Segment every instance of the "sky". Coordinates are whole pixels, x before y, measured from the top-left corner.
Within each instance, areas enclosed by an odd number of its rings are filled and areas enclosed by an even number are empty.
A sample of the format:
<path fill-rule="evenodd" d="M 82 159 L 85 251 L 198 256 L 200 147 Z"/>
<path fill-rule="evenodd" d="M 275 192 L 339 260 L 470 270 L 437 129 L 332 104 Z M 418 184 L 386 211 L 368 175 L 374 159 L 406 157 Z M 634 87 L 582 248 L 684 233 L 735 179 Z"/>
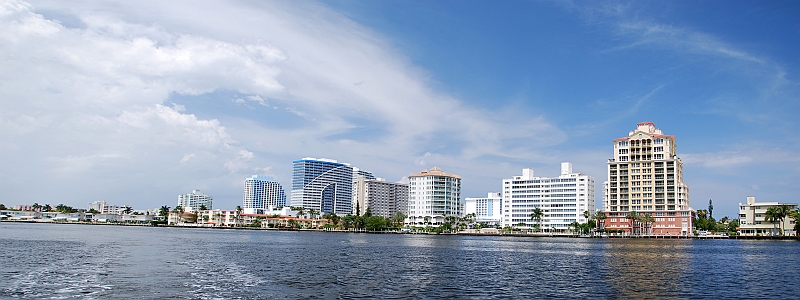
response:
<path fill-rule="evenodd" d="M 666 134 L 675 136 L 693 209 L 705 209 L 712 198 L 715 218 L 738 215 L 738 204 L 753 194 L 759 201 L 800 202 L 800 136 L 800 2 L 792 1 L 376 1 L 109 1 L 1 0 L 0 5 L 0 204 L 64 204 L 81 208 L 97 200 L 144 209 L 177 204 L 177 195 L 198 189 L 214 197 L 214 208 L 231 209 L 242 202 L 244 179 L 255 174 L 273 176 L 290 190 L 292 161 L 306 157 L 337 159 L 392 181 L 435 166 L 462 177 L 462 197 L 481 197 L 500 190 L 502 179 L 521 174 L 523 168 L 534 168 L 536 176 L 558 176 L 561 162 L 572 162 L 573 170 L 596 178 L 596 208 L 602 208 L 602 185 L 615 138 L 627 136 L 639 122 L 651 121 Z"/>

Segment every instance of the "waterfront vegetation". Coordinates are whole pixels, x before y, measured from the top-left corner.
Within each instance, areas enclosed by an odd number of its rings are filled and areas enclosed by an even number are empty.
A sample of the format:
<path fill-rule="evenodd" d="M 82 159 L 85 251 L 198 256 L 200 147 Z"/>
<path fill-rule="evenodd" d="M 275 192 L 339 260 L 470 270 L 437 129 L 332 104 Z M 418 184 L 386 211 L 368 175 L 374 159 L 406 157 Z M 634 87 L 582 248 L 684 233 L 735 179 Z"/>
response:
<path fill-rule="evenodd" d="M 428 233 L 455 233 L 467 229 L 480 230 L 486 228 L 494 228 L 504 233 L 553 233 L 559 231 L 555 228 L 542 228 L 541 224 L 545 215 L 541 208 L 536 208 L 529 216 L 534 225 L 523 223 L 501 228 L 497 225 L 483 222 L 475 222 L 476 214 L 470 214 L 463 217 L 449 216 L 444 218 L 445 222 L 440 224 L 433 224 L 430 218 L 425 218 L 424 226 L 408 226 L 403 224 L 408 215 L 399 212 L 390 218 L 373 215 L 369 207 L 362 216 L 357 206 L 357 215 L 340 216 L 332 212 L 323 214 L 318 210 L 299 207 L 288 207 L 296 213 L 297 219 L 290 219 L 283 224 L 265 222 L 269 218 L 282 218 L 278 215 L 251 217 L 245 225 L 243 221 L 243 209 L 238 205 L 235 210 L 235 224 L 229 224 L 227 227 L 297 229 L 348 230 L 367 231 L 396 231 L 403 230 Z M 708 232 L 714 234 L 736 235 L 740 220 L 726 217 L 717 220 L 712 216 L 713 208 L 710 202 L 708 209 L 697 210 L 693 221 L 694 227 L 693 234 L 697 235 L 701 232 Z M 594 212 L 584 211 L 583 215 L 588 221 L 584 223 L 574 222 L 569 225 L 568 232 L 577 235 L 625 235 L 625 230 L 604 229 L 603 225 L 606 215 L 601 211 Z M 782 205 L 769 208 L 764 215 L 765 221 L 773 224 L 773 235 L 785 235 L 783 229 L 787 218 L 794 220 L 794 229 L 796 236 L 800 231 L 800 210 L 787 205 Z M 187 213 L 183 207 L 177 206 L 173 209 L 165 205 L 158 209 L 155 220 L 149 221 L 151 225 L 167 225 L 170 213 L 179 214 L 181 222 L 191 224 L 208 223 L 209 215 L 201 216 L 197 210 Z M 655 218 L 650 214 L 631 211 L 624 217 L 630 222 L 631 236 L 652 235 Z M 34 203 L 26 209 L 36 212 L 80 213 L 101 214 L 93 209 L 78 209 L 62 204 L 55 205 Z M 121 211 L 124 214 L 143 214 L 135 211 L 129 206 L 124 206 Z M 19 211 L 15 209 L 0 203 L 0 210 Z M 326 222 L 315 222 L 316 226 L 300 220 L 318 220 L 322 219 Z M 221 215 L 217 214 L 211 218 L 220 219 Z"/>

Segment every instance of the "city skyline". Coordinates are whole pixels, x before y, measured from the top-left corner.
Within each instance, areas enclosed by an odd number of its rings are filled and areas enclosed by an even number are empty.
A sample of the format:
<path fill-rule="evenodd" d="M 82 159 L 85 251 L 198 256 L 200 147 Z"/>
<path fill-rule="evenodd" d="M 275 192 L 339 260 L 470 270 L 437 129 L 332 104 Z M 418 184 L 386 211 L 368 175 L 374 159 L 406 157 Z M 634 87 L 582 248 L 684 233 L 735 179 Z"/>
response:
<path fill-rule="evenodd" d="M 797 202 L 800 159 L 794 152 L 800 141 L 793 131 L 800 126 L 794 115 L 800 111 L 800 66 L 796 53 L 800 46 L 800 4 L 791 1 L 759 2 L 659 2 L 655 1 L 582 3 L 533 1 L 507 3 L 439 1 L 431 2 L 383 1 L 307 1 L 115 2 L 34 0 L 30 1 L 0 1 L 0 86 L 0 204 L 61 203 L 77 207 L 99 200 L 129 204 L 138 209 L 170 205 L 178 194 L 197 189 L 214 197 L 214 207 L 231 208 L 242 203 L 242 179 L 255 174 L 272 176 L 286 188 L 291 187 L 292 161 L 304 157 L 327 157 L 362 167 L 393 182 L 420 170 L 436 166 L 463 177 L 461 198 L 479 197 L 502 188 L 502 180 L 530 167 L 544 176 L 557 176 L 558 164 L 568 161 L 595 180 L 595 208 L 602 207 L 602 187 L 613 142 L 642 122 L 651 122 L 676 138 L 692 208 L 701 210 L 713 198 L 716 217 L 738 215 L 738 204 L 753 195 L 761 201 Z"/>

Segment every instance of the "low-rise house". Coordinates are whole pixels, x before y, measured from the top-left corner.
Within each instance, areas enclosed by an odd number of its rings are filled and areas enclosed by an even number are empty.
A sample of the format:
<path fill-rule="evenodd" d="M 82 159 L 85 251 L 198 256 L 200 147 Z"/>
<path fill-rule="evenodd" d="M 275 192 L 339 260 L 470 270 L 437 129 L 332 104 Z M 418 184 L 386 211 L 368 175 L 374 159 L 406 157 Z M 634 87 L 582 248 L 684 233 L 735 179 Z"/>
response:
<path fill-rule="evenodd" d="M 781 225 L 785 235 L 795 235 L 794 226 L 795 220 L 788 217 L 779 222 L 770 222 L 766 221 L 767 217 L 767 210 L 772 207 L 777 207 L 787 205 L 793 209 L 797 208 L 798 204 L 794 203 L 793 204 L 774 202 L 756 202 L 755 196 L 747 196 L 747 203 L 739 203 L 739 223 L 740 225 L 739 234 L 747 236 L 765 235 L 776 235 L 780 234 L 778 229 Z"/>

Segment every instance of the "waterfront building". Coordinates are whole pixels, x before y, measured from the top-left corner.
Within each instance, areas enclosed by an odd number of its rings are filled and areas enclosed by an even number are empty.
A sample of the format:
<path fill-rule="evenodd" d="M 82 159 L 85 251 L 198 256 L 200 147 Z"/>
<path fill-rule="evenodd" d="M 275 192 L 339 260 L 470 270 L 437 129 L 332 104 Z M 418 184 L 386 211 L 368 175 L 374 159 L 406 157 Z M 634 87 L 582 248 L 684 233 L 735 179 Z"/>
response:
<path fill-rule="evenodd" d="M 88 211 L 93 209 L 100 214 L 113 214 L 117 215 L 121 214 L 126 210 L 126 206 L 109 205 L 106 201 L 96 201 L 89 204 Z"/>
<path fill-rule="evenodd" d="M 782 222 L 770 222 L 766 221 L 766 213 L 769 208 L 787 205 L 794 210 L 798 206 L 797 202 L 792 204 L 775 202 L 756 202 L 756 196 L 747 196 L 747 203 L 739 203 L 739 225 L 740 227 L 739 234 L 746 236 L 767 235 L 771 235 L 780 234 L 778 228 L 782 228 L 785 235 L 795 235 L 794 226 L 796 221 L 787 216 Z"/>
<path fill-rule="evenodd" d="M 561 166 L 561 174 L 556 177 L 538 177 L 534 175 L 534 170 L 529 168 L 523 169 L 522 175 L 503 180 L 503 226 L 531 228 L 538 224 L 541 229 L 562 232 L 567 232 L 572 222 L 585 223 L 589 220 L 584 216 L 584 211 L 594 212 L 594 181 L 593 177 L 580 173 L 573 173 L 571 163 L 565 161 Z M 541 220 L 534 220 L 532 215 L 538 207 L 542 213 Z"/>
<path fill-rule="evenodd" d="M 692 221 L 693 211 L 689 203 L 689 187 L 683 180 L 681 159 L 677 156 L 675 136 L 666 135 L 651 122 L 640 122 L 634 131 L 629 132 L 628 136 L 613 140 L 614 157 L 607 161 L 608 180 L 604 185 L 604 211 L 607 216 L 605 220 L 605 228 L 611 230 L 622 230 L 629 234 L 666 235 L 690 235 L 693 227 Z M 654 218 L 654 222 L 642 223 L 633 218 L 634 213 L 639 215 L 649 214 Z"/>
<path fill-rule="evenodd" d="M 487 197 L 483 198 L 465 198 L 464 215 L 475 214 L 474 222 L 479 223 L 485 223 L 488 225 L 500 225 L 502 221 L 502 198 L 501 193 L 492 192 L 487 194 Z"/>
<path fill-rule="evenodd" d="M 203 193 L 199 190 L 193 190 L 191 193 L 179 195 L 178 198 L 178 203 L 177 205 L 182 207 L 186 210 L 200 210 L 201 206 L 205 206 L 205 209 L 209 210 L 212 209 L 212 197 L 208 195 Z"/>
<path fill-rule="evenodd" d="M 331 212 L 344 216 L 353 212 L 353 181 L 360 175 L 366 178 L 375 178 L 372 174 L 366 171 L 355 168 L 346 163 L 340 163 L 335 160 L 320 158 L 320 159 L 309 157 L 293 161 L 293 166 L 291 206 L 302 207 L 307 210 L 314 209 L 323 214 Z"/>
<path fill-rule="evenodd" d="M 382 178 L 368 179 L 368 177 L 358 174 L 354 182 L 353 205 L 353 215 L 364 215 L 368 208 L 372 215 L 390 218 L 399 212 L 407 215 L 408 205 L 408 185 L 403 183 L 387 182 Z"/>
<path fill-rule="evenodd" d="M 254 175 L 249 178 L 245 179 L 244 188 L 243 203 L 242 207 L 245 214 L 262 214 L 266 211 L 273 210 L 279 207 L 286 206 L 286 196 L 283 187 L 272 176 Z"/>
<path fill-rule="evenodd" d="M 446 218 L 451 216 L 462 217 L 461 188 L 461 178 L 459 175 L 447 173 L 437 167 L 412 174 L 408 177 L 409 183 L 408 217 L 405 223 L 414 226 L 438 226 L 444 223 Z"/>

